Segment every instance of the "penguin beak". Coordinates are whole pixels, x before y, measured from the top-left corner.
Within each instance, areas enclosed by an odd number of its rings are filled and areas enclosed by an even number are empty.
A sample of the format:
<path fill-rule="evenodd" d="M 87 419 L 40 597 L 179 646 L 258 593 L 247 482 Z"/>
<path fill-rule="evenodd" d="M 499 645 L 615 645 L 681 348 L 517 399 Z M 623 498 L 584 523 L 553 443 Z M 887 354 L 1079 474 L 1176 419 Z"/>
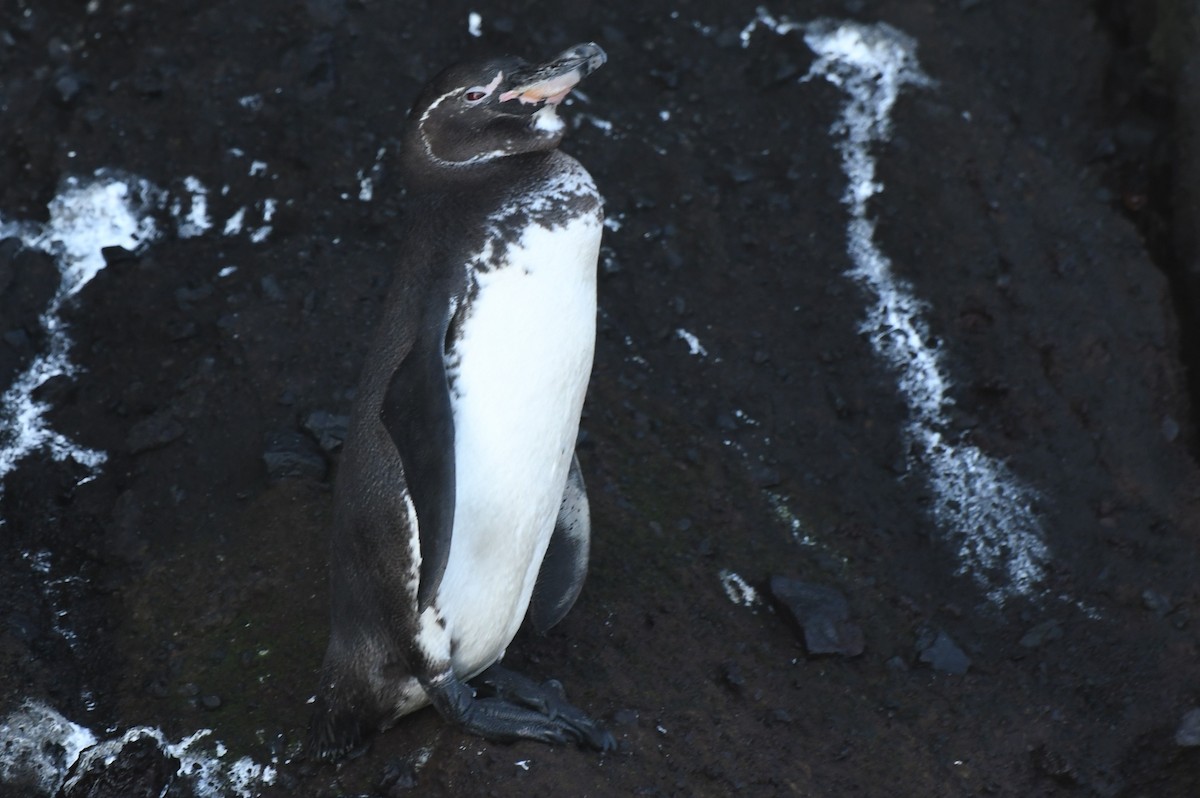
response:
<path fill-rule="evenodd" d="M 502 93 L 498 98 L 501 103 L 514 99 L 523 105 L 545 103 L 549 105 L 556 105 L 562 102 L 573 88 L 585 77 L 603 65 L 607 59 L 606 53 L 596 43 L 583 43 L 571 47 L 547 63 L 523 68 L 513 73 L 509 78 L 516 87 Z"/>

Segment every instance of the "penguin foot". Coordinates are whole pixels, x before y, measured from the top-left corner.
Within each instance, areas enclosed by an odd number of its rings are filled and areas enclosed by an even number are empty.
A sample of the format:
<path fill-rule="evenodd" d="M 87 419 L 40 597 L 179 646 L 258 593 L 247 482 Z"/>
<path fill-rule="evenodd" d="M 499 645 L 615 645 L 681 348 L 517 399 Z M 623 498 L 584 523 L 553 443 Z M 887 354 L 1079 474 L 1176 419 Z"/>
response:
<path fill-rule="evenodd" d="M 491 740 L 506 742 L 528 739 L 554 744 L 574 743 L 604 752 L 617 750 L 613 736 L 583 712 L 567 702 L 560 684 L 553 681 L 540 685 L 514 672 L 494 666 L 483 673 L 483 683 L 496 692 L 493 696 L 478 698 L 470 687 L 451 674 L 445 674 L 425 686 L 432 703 L 446 719 L 461 726 L 469 732 Z"/>
<path fill-rule="evenodd" d="M 479 680 L 496 694 L 499 698 L 531 708 L 553 720 L 563 721 L 578 732 L 581 743 L 601 751 L 611 751 L 616 749 L 616 743 L 612 736 L 591 718 L 568 701 L 563 686 L 559 681 L 551 679 L 539 684 L 519 673 L 495 664 L 481 674 Z"/>
<path fill-rule="evenodd" d="M 325 699 L 318 697 L 309 725 L 305 753 L 309 761 L 334 762 L 365 748 L 365 737 L 363 723 L 349 711 L 330 706 Z"/>

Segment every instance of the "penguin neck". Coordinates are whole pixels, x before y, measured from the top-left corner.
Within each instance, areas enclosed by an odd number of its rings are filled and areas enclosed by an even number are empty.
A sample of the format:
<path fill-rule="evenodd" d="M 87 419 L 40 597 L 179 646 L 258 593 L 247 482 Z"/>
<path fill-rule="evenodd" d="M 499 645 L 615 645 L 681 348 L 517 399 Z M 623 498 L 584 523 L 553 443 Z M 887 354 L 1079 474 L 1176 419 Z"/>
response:
<path fill-rule="evenodd" d="M 471 163 L 449 164 L 431 161 L 422 150 L 408 147 L 401 164 L 401 173 L 409 192 L 423 193 L 466 192 L 486 191 L 487 186 L 508 185 L 528 179 L 529 175 L 544 174 L 558 150 L 554 148 L 504 156 L 489 160 Z"/>

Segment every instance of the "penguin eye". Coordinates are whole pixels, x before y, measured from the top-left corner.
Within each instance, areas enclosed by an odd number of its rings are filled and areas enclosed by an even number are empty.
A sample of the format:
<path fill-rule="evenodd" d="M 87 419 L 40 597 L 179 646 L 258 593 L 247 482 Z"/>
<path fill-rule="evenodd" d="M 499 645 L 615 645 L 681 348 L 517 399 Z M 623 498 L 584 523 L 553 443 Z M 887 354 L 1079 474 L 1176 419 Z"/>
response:
<path fill-rule="evenodd" d="M 469 89 L 465 92 L 464 98 L 468 104 L 473 105 L 477 104 L 489 96 L 491 92 L 487 87 L 477 86 Z"/>

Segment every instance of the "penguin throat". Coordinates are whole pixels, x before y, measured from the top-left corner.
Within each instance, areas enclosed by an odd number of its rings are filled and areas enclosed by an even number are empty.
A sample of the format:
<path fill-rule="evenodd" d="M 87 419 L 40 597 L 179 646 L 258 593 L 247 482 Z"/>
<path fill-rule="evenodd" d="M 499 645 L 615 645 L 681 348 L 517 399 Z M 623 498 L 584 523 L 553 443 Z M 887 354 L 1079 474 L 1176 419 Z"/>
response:
<path fill-rule="evenodd" d="M 447 147 L 436 145 L 426 128 L 425 119 L 418 123 L 418 134 L 421 145 L 428 159 L 441 167 L 463 167 L 490 162 L 509 156 L 538 151 L 548 151 L 557 146 L 565 130 L 565 124 L 557 114 L 554 106 L 545 105 L 527 117 L 512 117 L 501 123 L 512 126 L 506 131 L 497 128 L 488 134 L 492 148 L 467 155 L 473 145 L 469 141 Z M 454 157 L 460 153 L 467 157 Z"/>
<path fill-rule="evenodd" d="M 562 131 L 564 127 L 563 121 L 557 114 L 555 104 L 547 104 L 534 113 L 533 118 L 533 127 L 537 130 L 544 132 L 553 134 Z"/>

